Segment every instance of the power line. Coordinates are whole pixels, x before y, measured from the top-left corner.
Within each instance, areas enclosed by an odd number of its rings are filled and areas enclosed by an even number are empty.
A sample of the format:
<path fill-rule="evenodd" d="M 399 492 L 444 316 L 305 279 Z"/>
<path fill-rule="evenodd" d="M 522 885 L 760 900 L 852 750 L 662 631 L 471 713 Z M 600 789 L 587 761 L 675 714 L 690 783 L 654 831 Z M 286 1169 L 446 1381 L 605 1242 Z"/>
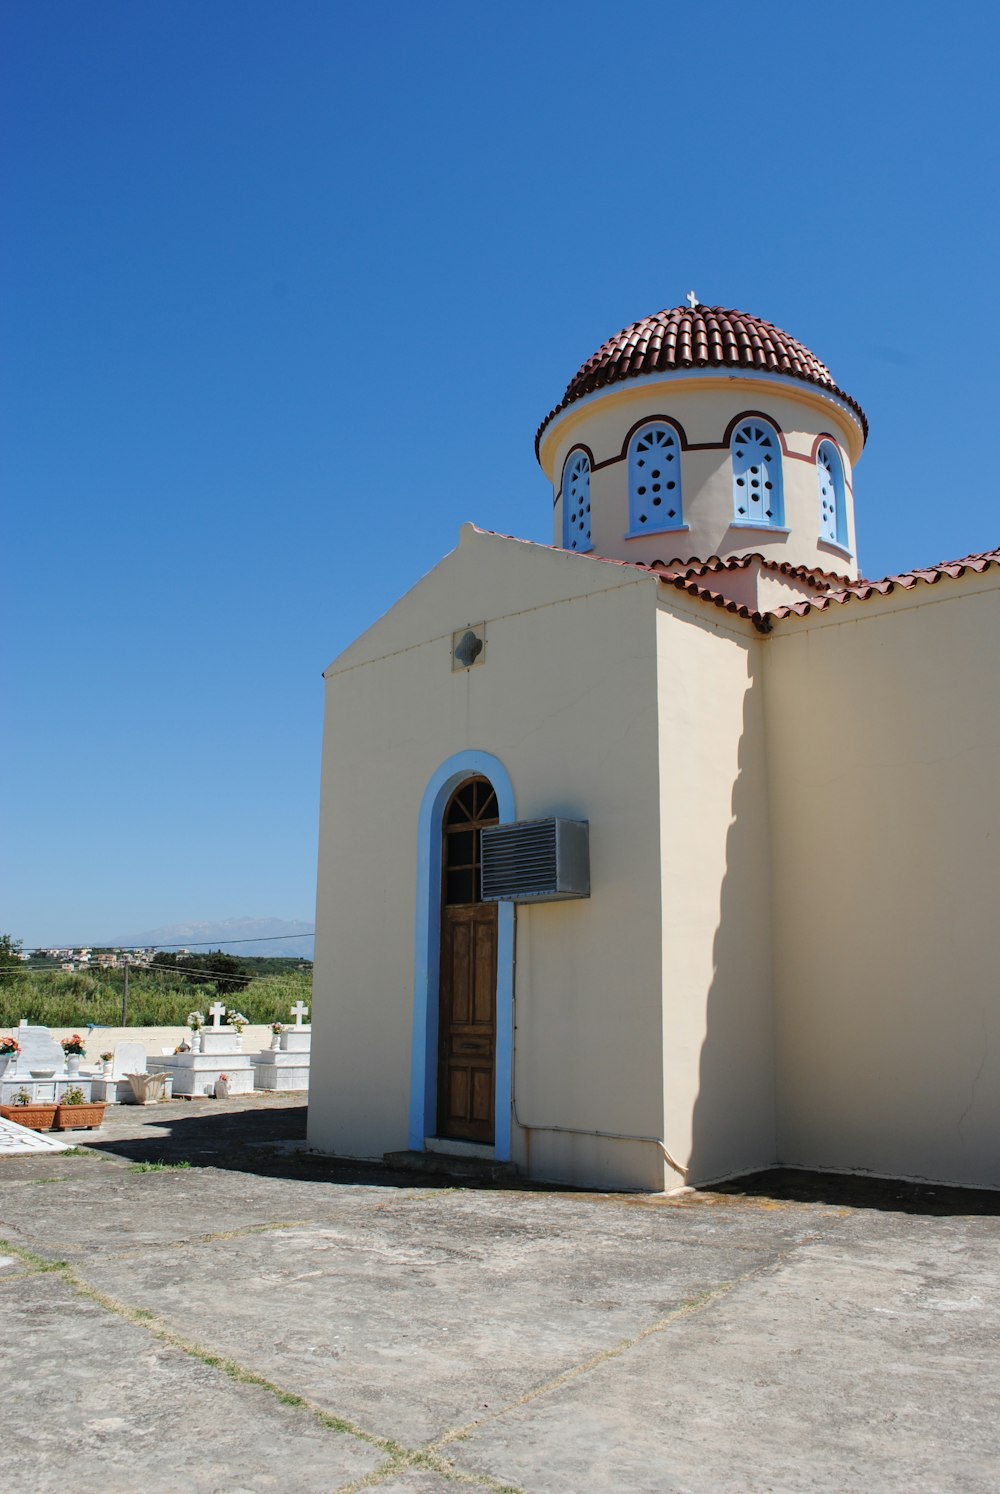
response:
<path fill-rule="evenodd" d="M 68 950 L 84 948 L 89 949 L 112 949 L 124 952 L 140 950 L 164 950 L 194 948 L 202 947 L 222 951 L 219 947 L 221 942 L 227 945 L 238 944 L 268 942 L 277 942 L 285 940 L 311 938 L 315 936 L 315 930 L 281 936 L 266 936 L 206 941 L 177 941 L 173 943 L 148 943 L 141 945 L 129 946 L 82 941 L 71 942 L 67 941 L 45 943 L 41 941 L 33 941 L 30 947 L 37 950 L 53 948 Z"/>
<path fill-rule="evenodd" d="M 151 960 L 148 964 L 132 961 L 129 968 L 137 974 L 149 971 L 179 976 L 200 975 L 210 980 L 221 981 L 242 982 L 247 985 L 256 981 L 274 978 L 277 972 L 255 972 L 248 974 L 233 972 L 215 971 L 200 967 L 166 965 Z M 122 970 L 123 966 L 84 965 L 79 969 L 70 972 L 48 966 L 33 967 L 24 961 L 17 964 L 0 969 L 0 980 L 10 974 L 25 975 L 50 974 L 60 975 L 67 974 L 100 975 L 105 976 Z"/>

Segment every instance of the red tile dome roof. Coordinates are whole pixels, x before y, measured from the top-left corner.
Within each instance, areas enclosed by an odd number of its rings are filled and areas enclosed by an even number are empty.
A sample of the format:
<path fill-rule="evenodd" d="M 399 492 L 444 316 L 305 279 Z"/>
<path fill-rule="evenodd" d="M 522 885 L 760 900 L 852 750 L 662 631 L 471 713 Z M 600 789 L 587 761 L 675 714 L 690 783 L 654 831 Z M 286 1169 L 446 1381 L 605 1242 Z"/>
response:
<path fill-rule="evenodd" d="M 630 325 L 610 339 L 584 363 L 570 382 L 560 403 L 545 417 L 536 436 L 536 453 L 545 428 L 560 411 L 585 395 L 629 378 L 675 370 L 718 367 L 750 369 L 795 378 L 825 388 L 848 404 L 858 416 L 867 440 L 868 422 L 859 404 L 838 387 L 827 367 L 796 339 L 766 321 L 740 311 L 699 305 L 668 308 Z"/>

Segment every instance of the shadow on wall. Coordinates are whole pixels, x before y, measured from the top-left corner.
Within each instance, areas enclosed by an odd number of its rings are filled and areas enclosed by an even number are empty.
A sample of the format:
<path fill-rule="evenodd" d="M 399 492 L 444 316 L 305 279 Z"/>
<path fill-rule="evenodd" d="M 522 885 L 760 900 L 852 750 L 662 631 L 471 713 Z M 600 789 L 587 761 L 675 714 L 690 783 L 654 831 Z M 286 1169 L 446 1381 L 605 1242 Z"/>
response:
<path fill-rule="evenodd" d="M 707 875 L 717 843 L 710 832 L 716 822 L 720 832 L 728 809 L 723 875 L 719 894 L 719 920 L 713 941 L 713 975 L 704 1000 L 704 1028 L 692 1118 L 688 1182 L 724 1178 L 773 1166 L 776 1161 L 775 1058 L 772 963 L 768 787 L 763 705 L 762 661 L 753 649 L 747 657 L 748 679 L 733 778 L 727 784 L 721 763 L 716 803 L 706 805 L 705 834 L 692 853 L 705 858 Z M 709 883 L 704 876 L 698 879 L 707 890 Z"/>

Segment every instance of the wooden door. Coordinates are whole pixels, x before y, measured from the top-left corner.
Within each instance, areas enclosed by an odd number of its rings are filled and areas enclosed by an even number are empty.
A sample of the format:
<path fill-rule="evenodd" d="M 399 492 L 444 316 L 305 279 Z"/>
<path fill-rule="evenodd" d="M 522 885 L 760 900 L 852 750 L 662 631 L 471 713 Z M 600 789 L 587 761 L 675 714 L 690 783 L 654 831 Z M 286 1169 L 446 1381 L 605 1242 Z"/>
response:
<path fill-rule="evenodd" d="M 450 801 L 444 820 L 441 951 L 440 966 L 437 1135 L 491 1145 L 494 1139 L 496 1032 L 497 906 L 480 901 L 480 830 L 484 825 L 497 823 L 496 797 L 487 779 L 474 778 L 461 785 Z"/>

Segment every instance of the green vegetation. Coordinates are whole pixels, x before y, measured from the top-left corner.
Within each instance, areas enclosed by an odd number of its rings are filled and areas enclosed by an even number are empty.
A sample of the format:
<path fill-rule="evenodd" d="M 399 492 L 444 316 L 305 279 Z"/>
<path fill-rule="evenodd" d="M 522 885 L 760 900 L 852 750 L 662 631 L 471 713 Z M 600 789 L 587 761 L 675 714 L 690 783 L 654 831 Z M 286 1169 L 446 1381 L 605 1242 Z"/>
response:
<path fill-rule="evenodd" d="M 289 1008 L 300 999 L 311 1005 L 312 968 L 297 960 L 238 958 L 215 953 L 181 962 L 165 960 L 157 970 L 130 965 L 127 1020 L 129 1026 L 182 1026 L 193 1007 L 205 1012 L 217 997 L 245 1012 L 252 1024 L 290 1021 Z M 9 953 L 6 966 L 0 949 L 0 1027 L 14 1027 L 20 1019 L 51 1027 L 120 1026 L 122 1015 L 124 972 L 120 969 L 101 969 L 73 972 L 28 967 Z"/>
<path fill-rule="evenodd" d="M 172 1163 L 161 1159 L 153 1162 L 141 1162 L 130 1165 L 128 1171 L 134 1173 L 146 1173 L 188 1169 L 191 1167 L 191 1162 L 184 1160 Z"/>
<path fill-rule="evenodd" d="M 0 934 L 0 983 L 15 977 L 23 967 L 23 963 L 20 957 L 22 946 L 22 941 L 12 939 L 9 934 Z"/>

